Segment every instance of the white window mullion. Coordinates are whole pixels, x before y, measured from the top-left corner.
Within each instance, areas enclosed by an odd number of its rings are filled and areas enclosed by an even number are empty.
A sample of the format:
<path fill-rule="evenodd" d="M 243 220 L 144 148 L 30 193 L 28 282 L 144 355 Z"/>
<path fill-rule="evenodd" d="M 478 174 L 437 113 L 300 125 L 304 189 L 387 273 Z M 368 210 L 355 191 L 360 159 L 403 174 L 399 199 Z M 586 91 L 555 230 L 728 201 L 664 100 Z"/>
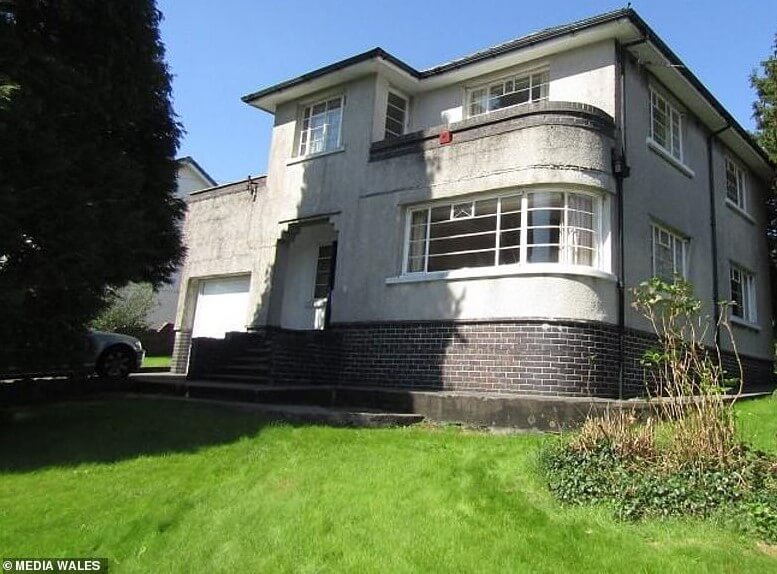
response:
<path fill-rule="evenodd" d="M 427 216 L 426 235 L 425 242 L 424 265 L 424 273 L 428 272 L 429 252 L 430 241 L 431 219 L 431 208 L 427 208 Z"/>
<path fill-rule="evenodd" d="M 501 234 L 501 198 L 497 198 L 496 219 L 496 225 L 495 248 L 495 255 L 494 266 L 498 266 L 500 263 L 500 256 Z"/>
<path fill-rule="evenodd" d="M 528 223 L 528 194 L 521 194 L 521 212 L 520 245 L 520 264 L 525 265 L 527 261 Z"/>

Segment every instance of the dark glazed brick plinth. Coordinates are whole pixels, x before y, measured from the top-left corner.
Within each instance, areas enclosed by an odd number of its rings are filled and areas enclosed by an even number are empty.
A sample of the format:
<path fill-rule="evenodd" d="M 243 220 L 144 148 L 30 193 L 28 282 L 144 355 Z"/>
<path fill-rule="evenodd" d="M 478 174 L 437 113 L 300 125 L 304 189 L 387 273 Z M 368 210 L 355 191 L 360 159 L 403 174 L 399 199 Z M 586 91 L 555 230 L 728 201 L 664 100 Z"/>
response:
<path fill-rule="evenodd" d="M 519 393 L 560 396 L 631 397 L 644 395 L 649 375 L 640 362 L 645 350 L 656 345 L 657 341 L 653 335 L 635 330 L 626 330 L 621 347 L 621 335 L 616 325 L 595 322 L 517 320 L 513 321 L 463 322 L 401 322 L 337 325 L 333 328 L 340 338 L 340 373 L 338 383 L 344 385 L 366 385 L 428 389 Z M 771 385 L 772 362 L 741 356 L 746 387 Z M 724 366 L 735 377 L 739 373 L 732 356 L 724 355 Z M 624 360 L 623 386 L 620 390 L 619 365 L 622 351 Z"/>
<path fill-rule="evenodd" d="M 438 322 L 357 324 L 334 327 L 341 338 L 340 376 L 339 383 L 345 385 L 365 385 L 577 396 L 618 397 L 619 348 L 617 327 L 601 323 L 526 321 L 484 322 Z M 629 370 L 633 379 L 624 391 L 629 396 L 641 393 L 643 387 L 641 369 L 636 358 L 629 357 Z"/>
<path fill-rule="evenodd" d="M 245 345 L 264 345 L 269 355 L 268 383 L 278 385 L 310 385 L 325 384 L 342 386 L 514 393 L 553 396 L 627 398 L 644 395 L 647 381 L 652 379 L 640 362 L 644 352 L 658 343 L 654 335 L 627 329 L 622 338 L 617 325 L 595 322 L 526 320 L 499 321 L 441 322 L 394 322 L 338 324 L 325 331 L 293 331 L 272 327 L 261 328 L 251 333 L 232 333 L 224 340 L 198 340 L 191 354 L 189 377 L 218 372 Z M 746 387 L 762 388 L 772 384 L 772 362 L 741 356 Z M 733 356 L 724 354 L 723 363 L 732 377 L 740 375 Z M 621 388 L 620 365 L 621 353 L 623 357 L 623 375 Z"/>

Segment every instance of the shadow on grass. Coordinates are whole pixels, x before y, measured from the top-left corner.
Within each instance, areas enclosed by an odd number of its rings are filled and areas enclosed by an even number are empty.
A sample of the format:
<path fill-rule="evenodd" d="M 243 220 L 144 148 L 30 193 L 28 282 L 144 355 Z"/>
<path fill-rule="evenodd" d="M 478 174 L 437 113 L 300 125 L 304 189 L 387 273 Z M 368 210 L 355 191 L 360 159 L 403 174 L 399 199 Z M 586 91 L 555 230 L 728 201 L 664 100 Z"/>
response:
<path fill-rule="evenodd" d="M 91 401 L 62 403 L 51 405 L 17 407 L 0 410 L 0 473 L 25 472 L 56 466 L 74 466 L 86 463 L 108 463 L 144 456 L 192 452 L 205 447 L 231 443 L 243 437 L 256 435 L 268 422 L 256 414 L 216 408 L 206 405 L 155 399 L 107 399 Z"/>

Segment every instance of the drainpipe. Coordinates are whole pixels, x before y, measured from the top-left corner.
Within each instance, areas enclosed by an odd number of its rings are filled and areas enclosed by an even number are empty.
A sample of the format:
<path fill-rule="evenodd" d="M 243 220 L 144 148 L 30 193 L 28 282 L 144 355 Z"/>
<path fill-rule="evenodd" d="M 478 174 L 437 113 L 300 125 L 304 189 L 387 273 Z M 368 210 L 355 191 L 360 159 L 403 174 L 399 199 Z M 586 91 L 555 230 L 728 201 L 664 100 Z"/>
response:
<path fill-rule="evenodd" d="M 619 271 L 617 283 L 618 293 L 618 333 L 619 345 L 618 354 L 618 399 L 623 400 L 623 392 L 625 372 L 625 297 L 625 255 L 624 210 L 624 189 L 623 180 L 629 176 L 629 169 L 623 154 L 617 155 L 613 152 L 613 171 L 616 183 L 617 217 L 617 222 L 619 245 Z"/>
<path fill-rule="evenodd" d="M 715 342 L 716 346 L 720 347 L 720 330 L 717 323 L 720 313 L 720 309 L 718 255 L 717 232 L 716 204 L 714 174 L 713 149 L 714 140 L 717 136 L 731 127 L 728 122 L 725 126 L 711 133 L 707 138 L 708 172 L 710 212 L 711 244 L 712 267 L 713 283 L 713 303 L 715 326 Z"/>
<path fill-rule="evenodd" d="M 618 397 L 620 401 L 624 398 L 625 360 L 625 286 L 625 244 L 624 221 L 624 189 L 623 180 L 631 174 L 626 157 L 626 147 L 625 104 L 626 100 L 625 79 L 625 56 L 628 46 L 642 42 L 638 41 L 626 45 L 616 46 L 616 52 L 619 70 L 619 88 L 620 100 L 618 108 L 619 122 L 619 138 L 620 152 L 613 150 L 612 167 L 616 185 L 617 217 L 618 247 L 618 266 L 619 270 L 617 283 L 618 297 Z"/>

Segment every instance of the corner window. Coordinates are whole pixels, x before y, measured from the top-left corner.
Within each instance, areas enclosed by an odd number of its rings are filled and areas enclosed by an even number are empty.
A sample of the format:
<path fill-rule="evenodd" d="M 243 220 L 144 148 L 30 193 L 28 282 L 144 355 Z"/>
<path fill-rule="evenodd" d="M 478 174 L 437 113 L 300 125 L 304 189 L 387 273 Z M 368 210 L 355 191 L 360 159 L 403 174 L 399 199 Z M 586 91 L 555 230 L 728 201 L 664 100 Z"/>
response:
<path fill-rule="evenodd" d="M 299 140 L 298 155 L 303 156 L 329 151 L 339 148 L 341 141 L 341 133 L 343 96 L 317 102 L 304 108 L 302 112 Z"/>
<path fill-rule="evenodd" d="M 727 157 L 726 160 L 726 191 L 727 199 L 742 211 L 746 211 L 746 198 L 745 173 L 743 169 L 736 163 L 732 159 Z"/>
<path fill-rule="evenodd" d="M 574 266 L 597 267 L 599 258 L 601 198 L 591 194 L 556 191 L 539 191 L 491 197 L 467 202 L 440 204 L 409 210 L 405 269 L 407 273 L 424 273 L 459 269 L 542 263 L 554 263 Z"/>
<path fill-rule="evenodd" d="M 468 108 L 469 116 L 474 116 L 507 107 L 548 99 L 549 71 L 540 71 L 535 73 L 512 76 L 484 86 L 479 87 L 470 91 L 468 99 Z"/>
<path fill-rule="evenodd" d="M 405 133 L 407 122 L 408 104 L 408 100 L 402 96 L 390 90 L 388 93 L 384 138 L 387 139 L 400 136 Z"/>
<path fill-rule="evenodd" d="M 732 316 L 736 317 L 750 323 L 755 323 L 757 319 L 756 313 L 755 294 L 755 276 L 741 267 L 732 263 L 730 269 L 730 297 L 733 304 L 731 311 Z"/>
<path fill-rule="evenodd" d="M 686 263 L 686 253 L 688 240 L 658 225 L 652 225 L 652 275 L 668 282 L 673 282 L 678 275 L 683 278 L 687 278 Z"/>
<path fill-rule="evenodd" d="M 682 116 L 678 109 L 671 105 L 668 100 L 652 89 L 650 93 L 651 103 L 651 140 L 678 161 L 683 162 L 682 137 Z"/>

